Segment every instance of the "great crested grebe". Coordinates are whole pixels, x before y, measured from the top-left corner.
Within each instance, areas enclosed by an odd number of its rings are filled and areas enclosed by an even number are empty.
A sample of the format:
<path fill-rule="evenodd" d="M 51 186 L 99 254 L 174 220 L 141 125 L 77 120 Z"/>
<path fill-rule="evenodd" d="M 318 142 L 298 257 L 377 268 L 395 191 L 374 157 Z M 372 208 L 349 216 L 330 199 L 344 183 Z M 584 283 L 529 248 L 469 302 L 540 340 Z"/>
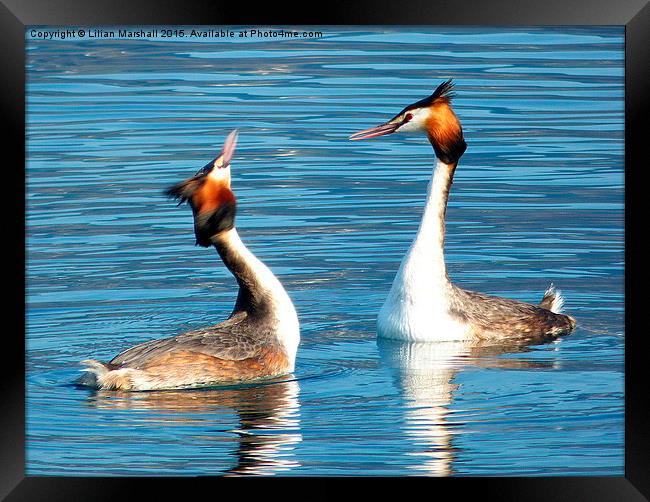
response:
<path fill-rule="evenodd" d="M 196 244 L 203 247 L 214 246 L 226 266 L 235 277 L 239 285 L 239 291 L 233 311 L 227 320 L 217 325 L 191 331 L 174 337 L 146 342 L 135 346 L 121 353 L 107 363 L 94 360 L 82 361 L 85 373 L 80 383 L 103 389 L 118 390 L 148 390 L 181 388 L 255 380 L 293 372 L 300 337 L 298 317 L 290 298 L 276 277 L 242 242 L 235 227 L 236 200 L 231 188 L 230 164 L 237 140 L 237 131 L 233 131 L 226 139 L 221 154 L 190 178 L 169 188 L 165 194 L 182 202 L 187 201 L 193 211 Z"/>
<path fill-rule="evenodd" d="M 572 332 L 576 324 L 574 318 L 560 313 L 563 303 L 562 295 L 552 285 L 548 288 L 540 304 L 536 306 L 519 301 L 492 296 L 465 290 L 453 284 L 448 277 L 444 257 L 445 217 L 449 193 L 456 167 L 466 148 L 461 125 L 451 106 L 453 85 L 451 79 L 438 86 L 432 95 L 408 106 L 385 124 L 350 135 L 351 140 L 367 139 L 398 132 L 424 132 L 432 144 L 437 161 L 429 187 L 425 208 L 417 234 L 401 264 L 388 296 L 378 315 L 378 337 L 415 341 L 457 340 L 470 339 L 555 337 Z"/>

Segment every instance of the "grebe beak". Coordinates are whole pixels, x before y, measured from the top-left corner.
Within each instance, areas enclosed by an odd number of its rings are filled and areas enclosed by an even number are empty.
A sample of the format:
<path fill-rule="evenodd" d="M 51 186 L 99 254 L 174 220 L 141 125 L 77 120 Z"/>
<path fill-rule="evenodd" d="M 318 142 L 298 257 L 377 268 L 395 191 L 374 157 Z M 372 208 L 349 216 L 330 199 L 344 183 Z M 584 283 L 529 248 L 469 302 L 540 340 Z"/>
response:
<path fill-rule="evenodd" d="M 226 167 L 229 165 L 234 155 L 235 148 L 237 143 L 238 134 L 238 130 L 234 130 L 228 135 L 226 139 L 221 153 L 214 163 L 215 167 L 221 168 Z"/>
<path fill-rule="evenodd" d="M 367 139 L 390 134 L 395 132 L 402 124 L 399 120 L 395 122 L 388 122 L 378 126 L 352 134 L 349 138 L 351 140 L 356 140 Z"/>

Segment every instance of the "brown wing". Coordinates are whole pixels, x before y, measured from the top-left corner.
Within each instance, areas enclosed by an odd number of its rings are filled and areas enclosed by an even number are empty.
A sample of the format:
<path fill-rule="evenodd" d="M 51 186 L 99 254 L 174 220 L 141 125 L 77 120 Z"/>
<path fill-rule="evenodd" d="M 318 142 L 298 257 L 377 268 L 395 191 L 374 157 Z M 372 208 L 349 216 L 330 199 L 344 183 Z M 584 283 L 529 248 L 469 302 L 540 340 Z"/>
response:
<path fill-rule="evenodd" d="M 532 336 L 559 335 L 571 332 L 576 324 L 569 316 L 554 313 L 545 308 L 518 301 L 455 288 L 457 303 L 452 308 L 453 314 L 470 322 L 474 325 L 480 327 L 487 333 L 502 333 L 509 336 L 517 334 L 523 337 Z"/>
<path fill-rule="evenodd" d="M 174 352 L 192 353 L 215 357 L 225 361 L 240 361 L 258 356 L 261 348 L 264 344 L 264 338 L 261 333 L 248 333 L 244 323 L 238 322 L 235 318 L 214 326 L 195 330 L 173 337 L 146 342 L 135 346 L 117 355 L 109 364 L 125 367 L 138 368 L 145 366 L 154 360 L 158 360 L 166 354 Z"/>

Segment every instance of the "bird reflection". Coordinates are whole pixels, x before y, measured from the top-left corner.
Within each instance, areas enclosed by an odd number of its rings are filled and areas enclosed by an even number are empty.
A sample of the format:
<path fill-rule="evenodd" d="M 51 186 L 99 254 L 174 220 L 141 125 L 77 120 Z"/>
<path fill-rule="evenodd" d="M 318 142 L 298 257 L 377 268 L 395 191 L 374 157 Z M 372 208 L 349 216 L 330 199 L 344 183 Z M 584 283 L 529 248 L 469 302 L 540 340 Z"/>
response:
<path fill-rule="evenodd" d="M 218 421 L 225 411 L 233 411 L 238 415 L 239 428 L 227 432 L 236 435 L 236 451 L 237 465 L 225 471 L 224 475 L 270 475 L 288 471 L 301 465 L 294 458 L 295 445 L 301 441 L 299 407 L 299 385 L 297 381 L 292 380 L 235 388 L 185 390 L 179 391 L 133 392 L 97 391 L 89 396 L 88 403 L 99 408 L 149 411 L 145 417 L 139 414 L 139 419 L 162 425 L 193 424 L 204 425 L 211 420 Z M 204 437 L 203 439 L 221 440 L 219 438 Z"/>
<path fill-rule="evenodd" d="M 453 474 L 453 466 L 456 450 L 452 443 L 453 435 L 459 431 L 451 418 L 449 407 L 452 402 L 454 392 L 459 386 L 453 381 L 457 374 L 469 365 L 485 367 L 514 368 L 552 368 L 556 363 L 552 361 L 533 361 L 521 358 L 499 358 L 502 354 L 531 351 L 530 345 L 544 343 L 551 340 L 536 339 L 522 340 L 499 345 L 483 341 L 416 342 L 403 342 L 379 338 L 377 342 L 381 359 L 392 370 L 393 376 L 406 401 L 405 419 L 406 423 L 405 433 L 412 438 L 417 448 L 413 455 L 419 458 L 412 467 L 418 474 L 436 476 L 448 476 Z"/>

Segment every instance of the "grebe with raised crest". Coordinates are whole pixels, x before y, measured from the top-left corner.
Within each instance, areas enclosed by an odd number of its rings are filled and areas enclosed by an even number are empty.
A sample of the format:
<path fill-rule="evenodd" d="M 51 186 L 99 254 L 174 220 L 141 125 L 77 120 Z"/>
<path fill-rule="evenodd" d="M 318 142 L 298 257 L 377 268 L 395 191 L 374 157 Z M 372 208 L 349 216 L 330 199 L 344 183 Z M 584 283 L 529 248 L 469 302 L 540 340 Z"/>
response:
<path fill-rule="evenodd" d="M 85 373 L 79 383 L 102 389 L 117 390 L 142 390 L 171 389 L 250 381 L 290 373 L 294 370 L 296 354 L 300 338 L 298 317 L 291 300 L 278 279 L 242 242 L 235 227 L 236 199 L 231 189 L 231 173 L 230 164 L 237 141 L 237 131 L 233 131 L 226 139 L 221 154 L 190 178 L 169 188 L 166 194 L 182 203 L 187 201 L 193 212 L 196 244 L 203 247 L 214 246 L 226 266 L 237 280 L 239 290 L 233 311 L 227 320 L 217 325 L 191 331 L 174 337 L 146 342 L 135 346 L 121 353 L 107 363 L 94 360 L 82 361 Z"/>
<path fill-rule="evenodd" d="M 421 132 L 426 134 L 433 148 L 437 161 L 429 187 L 426 203 L 417 234 L 401 264 L 387 298 L 380 311 L 377 320 L 378 336 L 388 338 L 413 341 L 463 340 L 467 339 L 556 337 L 572 332 L 576 324 L 575 318 L 560 313 L 564 299 L 551 283 L 539 305 L 468 291 L 453 284 L 448 276 L 444 258 L 445 219 L 448 198 L 455 170 L 466 146 L 460 121 L 451 107 L 453 84 L 449 79 L 437 87 L 431 95 L 405 108 L 386 123 L 351 135 L 350 140 L 368 139 L 398 132 Z"/>

